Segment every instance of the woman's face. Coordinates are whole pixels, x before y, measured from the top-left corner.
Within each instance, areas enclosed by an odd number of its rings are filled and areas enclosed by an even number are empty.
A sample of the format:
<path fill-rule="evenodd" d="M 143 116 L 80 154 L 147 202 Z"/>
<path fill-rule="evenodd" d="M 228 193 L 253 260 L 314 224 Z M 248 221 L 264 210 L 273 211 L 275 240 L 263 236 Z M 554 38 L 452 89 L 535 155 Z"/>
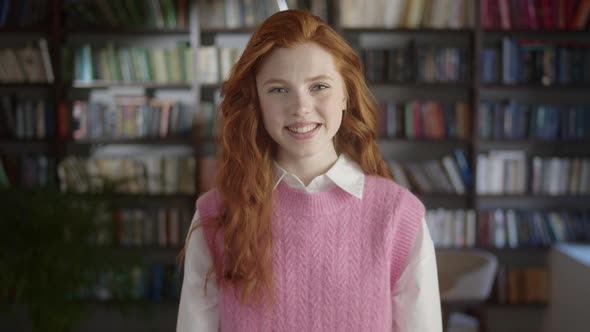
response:
<path fill-rule="evenodd" d="M 332 55 L 315 43 L 307 42 L 291 48 L 279 48 L 273 51 L 263 63 L 256 77 L 256 84 L 265 128 L 278 146 L 278 160 L 285 162 L 300 161 L 304 159 L 317 162 L 325 158 L 332 158 L 336 155 L 333 140 L 341 124 L 343 111 L 346 107 L 345 88 L 343 80 L 336 68 Z"/>

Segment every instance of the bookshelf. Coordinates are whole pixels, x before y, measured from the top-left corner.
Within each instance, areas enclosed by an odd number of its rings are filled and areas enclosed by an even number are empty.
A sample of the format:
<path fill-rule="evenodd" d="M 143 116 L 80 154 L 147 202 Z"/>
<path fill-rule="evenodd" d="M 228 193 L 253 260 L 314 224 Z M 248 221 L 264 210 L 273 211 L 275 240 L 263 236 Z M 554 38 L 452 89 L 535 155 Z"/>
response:
<path fill-rule="evenodd" d="M 471 74 L 466 82 L 436 83 L 426 83 L 413 81 L 395 82 L 380 80 L 371 82 L 371 86 L 378 99 L 382 96 L 400 101 L 404 94 L 420 100 L 437 99 L 456 99 L 469 101 L 471 114 L 469 121 L 473 130 L 466 140 L 458 140 L 453 138 L 431 139 L 382 139 L 380 145 L 386 158 L 390 155 L 397 160 L 424 159 L 461 147 L 467 153 L 473 179 L 477 178 L 482 170 L 477 167 L 478 156 L 496 150 L 513 150 L 522 151 L 528 156 L 578 158 L 587 158 L 590 154 L 587 135 L 588 125 L 583 126 L 582 134 L 576 137 L 562 137 L 561 133 L 544 138 L 526 135 L 517 138 L 507 135 L 501 138 L 481 136 L 480 123 L 486 123 L 480 107 L 484 102 L 500 102 L 515 101 L 529 106 L 543 104 L 563 106 L 587 106 L 580 112 L 585 114 L 590 103 L 588 96 L 588 79 L 560 84 L 554 81 L 547 85 L 540 81 L 502 82 L 502 59 L 494 70 L 500 75 L 499 81 L 487 81 L 480 70 L 485 61 L 482 57 L 483 50 L 488 47 L 498 47 L 507 37 L 511 40 L 542 41 L 546 46 L 561 45 L 586 47 L 590 32 L 586 26 L 582 28 L 564 27 L 558 29 L 543 25 L 536 30 L 522 26 L 512 26 L 504 30 L 492 23 L 499 21 L 500 13 L 487 12 L 499 4 L 512 6 L 513 2 L 498 0 L 473 1 L 474 7 L 468 9 L 474 13 L 466 27 L 442 28 L 431 28 L 417 17 L 410 14 L 412 10 L 402 6 L 401 11 L 407 14 L 406 21 L 389 22 L 390 27 L 370 26 L 377 20 L 370 15 L 384 11 L 385 2 L 378 2 L 378 10 L 360 8 L 348 1 L 338 1 L 340 5 L 354 10 L 339 9 L 339 13 L 346 12 L 339 27 L 341 32 L 348 40 L 364 49 L 373 49 L 397 47 L 412 39 L 438 45 L 461 45 L 466 48 L 471 56 L 470 61 Z M 519 194 L 506 194 L 492 195 L 478 192 L 476 186 L 471 186 L 464 195 L 419 192 L 418 197 L 434 212 L 441 207 L 450 212 L 459 209 L 471 209 L 480 214 L 499 209 L 532 210 L 542 211 L 551 210 L 570 212 L 586 211 L 590 198 L 587 193 L 550 195 L 526 190 Z M 488 250 L 500 257 L 500 263 L 509 268 L 539 267 L 545 266 L 549 245 L 531 247 L 526 245 L 519 245 L 513 248 L 506 248 L 474 242 L 474 248 Z M 536 301 L 524 301 L 520 303 L 510 303 L 493 298 L 489 304 L 490 311 L 500 309 L 513 312 L 534 308 L 544 310 L 547 303 Z M 430 6 L 430 1 L 416 1 L 416 6 Z M 347 26 L 346 20 L 357 21 L 357 26 Z M 517 14 L 509 17 L 514 23 L 520 18 Z M 511 15 L 507 7 L 501 15 Z M 494 15 L 493 22 L 489 22 L 488 15 Z M 497 330 L 511 330 L 508 325 Z M 543 15 L 553 15 L 543 9 Z M 440 246 L 438 250 L 446 250 L 447 246 Z M 533 5 L 537 2 L 524 1 Z M 534 330 L 537 326 L 528 328 Z"/>
<path fill-rule="evenodd" d="M 42 98 L 51 108 L 52 117 L 63 122 L 51 124 L 55 132 L 41 139 L 19 138 L 24 135 L 3 135 L 0 144 L 0 154 L 12 185 L 26 186 L 24 161 L 32 155 L 50 156 L 54 161 L 53 168 L 46 170 L 45 175 L 51 178 L 54 186 L 60 186 L 58 166 L 70 156 L 89 156 L 106 147 L 118 146 L 131 149 L 144 146 L 154 146 L 158 149 L 171 149 L 184 145 L 187 155 L 192 156 L 195 150 L 191 132 L 181 135 L 168 135 L 163 139 L 148 137 L 132 139 L 113 138 L 74 140 L 72 135 L 76 128 L 72 122 L 71 103 L 76 100 L 88 100 L 96 90 L 140 89 L 150 98 L 160 98 L 161 92 L 180 91 L 191 98 L 192 82 L 123 82 L 105 81 L 77 82 L 63 76 L 65 65 L 62 61 L 62 50 L 80 40 L 94 41 L 106 38 L 117 40 L 123 39 L 132 44 L 134 39 L 155 40 L 156 45 L 166 38 L 181 38 L 189 42 L 192 31 L 187 27 L 159 29 L 155 27 L 116 27 L 94 26 L 79 28 L 66 22 L 70 13 L 64 7 L 68 1 L 54 0 L 39 2 L 49 5 L 43 25 L 21 27 L 0 25 L 2 43 L 11 39 L 9 46 L 20 47 L 17 39 L 25 39 L 32 44 L 41 37 L 47 42 L 55 76 L 53 82 L 0 82 L 0 96 L 14 95 L 23 100 Z M 176 256 L 180 250 L 181 234 L 186 234 L 192 215 L 196 192 L 169 192 L 171 193 L 139 194 L 118 193 L 108 195 L 108 199 L 114 208 L 119 227 L 113 247 L 120 254 L 138 257 L 143 266 L 140 275 L 151 280 L 160 280 L 160 285 L 152 285 L 149 294 L 137 294 L 137 305 L 152 303 L 157 305 L 167 298 L 168 303 L 177 303 L 179 290 L 178 273 L 174 266 Z M 158 326 L 167 326 L 163 331 L 174 325 L 174 314 L 156 319 Z M 76 199 L 82 197 L 105 199 L 104 194 L 63 193 Z M 110 321 L 102 315 L 89 320 L 86 329 L 91 330 L 93 326 L 100 326 L 99 322 Z M 142 224 L 139 219 L 127 220 L 118 216 L 129 214 L 141 215 L 146 213 L 152 217 L 143 216 Z M 106 316 L 118 314 L 117 310 L 107 309 L 110 305 L 104 304 Z M 146 318 L 145 312 L 137 312 L 137 322 Z M 199 185 L 192 179 L 192 191 Z M 120 317 L 119 324 L 127 324 L 124 317 Z M 3 188 L 2 193 L 9 194 L 11 189 Z M 33 186 L 30 190 L 46 189 Z M 103 297 L 99 302 L 108 301 Z M 143 235 L 138 238 L 138 230 Z"/>
<path fill-rule="evenodd" d="M 190 6 L 200 1 L 161 1 L 184 6 L 182 22 L 154 14 L 151 3 L 134 8 L 139 2 L 121 2 L 120 13 L 97 7 L 98 2 L 87 1 L 72 5 L 68 0 L 51 0 L 44 14 L 27 23 L 0 22 L 0 37 L 12 47 L 23 47 L 22 39 L 34 43 L 41 37 L 47 41 L 54 77 L 53 82 L 12 82 L 0 80 L 0 97 L 13 94 L 44 100 L 56 120 L 53 135 L 39 139 L 17 139 L 13 135 L 0 138 L 0 156 L 28 154 L 49 156 L 56 161 L 49 178 L 59 186 L 57 165 L 69 156 L 81 157 L 115 151 L 119 157 L 129 151 L 180 149 L 194 160 L 194 176 L 191 193 L 118 193 L 111 198 L 122 208 L 170 207 L 190 210 L 198 194 L 206 188 L 204 170 L 213 168 L 210 158 L 215 152 L 211 114 L 225 69 L 221 68 L 209 79 L 200 74 L 199 64 L 211 61 L 210 55 L 196 51 L 197 47 L 216 47 L 215 52 L 239 47 L 250 35 L 256 22 L 271 11 L 259 8 L 260 17 L 241 20 L 234 11 L 229 19 L 216 8 Z M 409 79 L 369 78 L 369 84 L 378 101 L 399 104 L 434 101 L 444 105 L 460 102 L 467 104 L 467 116 L 462 120 L 467 129 L 461 136 L 456 135 L 457 125 L 444 112 L 438 127 L 444 127 L 445 135 L 409 135 L 403 130 L 379 136 L 379 144 L 386 159 L 400 163 L 402 168 L 411 163 L 438 161 L 460 149 L 466 158 L 470 182 L 463 178 L 463 171 L 458 169 L 464 189 L 461 194 L 441 183 L 430 190 L 417 190 L 413 179 L 408 183 L 430 210 L 442 209 L 481 212 L 503 209 L 586 211 L 590 200 L 590 191 L 554 195 L 533 194 L 529 189 L 517 194 L 502 193 L 498 195 L 477 192 L 476 184 L 479 175 L 478 156 L 492 151 L 516 150 L 525 153 L 525 173 L 530 174 L 527 162 L 533 157 L 590 158 L 590 125 L 582 126 L 582 138 L 563 138 L 559 134 L 543 139 L 526 135 L 515 138 L 481 137 L 481 122 L 485 123 L 481 108 L 483 103 L 517 103 L 532 107 L 540 104 L 582 106 L 581 114 L 590 114 L 590 78 L 571 80 L 565 84 L 533 82 L 503 82 L 502 41 L 541 40 L 545 46 L 564 45 L 586 49 L 589 32 L 588 26 L 573 28 L 562 22 L 573 9 L 555 12 L 559 15 L 536 28 L 514 24 L 524 17 L 530 23 L 532 18 L 512 13 L 511 8 L 490 11 L 507 0 L 449 1 L 453 5 L 463 3 L 462 15 L 455 16 L 449 11 L 434 7 L 432 1 L 416 1 L 417 5 L 402 6 L 407 1 L 390 1 L 403 7 L 382 9 L 401 20 L 370 19 L 380 12 L 367 6 L 359 8 L 350 0 L 323 0 L 319 1 L 288 1 L 289 5 L 296 2 L 309 4 L 353 45 L 361 57 L 371 52 L 411 51 Z M 177 135 L 134 137 L 117 136 L 73 139 L 74 123 L 71 104 L 76 101 L 88 101 L 99 91 L 118 91 L 138 91 L 150 100 L 186 95 L 199 115 L 190 132 Z M 184 58 L 192 60 L 192 65 L 185 68 L 189 75 L 183 80 L 154 80 L 152 76 L 143 74 L 137 79 L 116 80 L 112 74 L 75 78 L 75 69 L 62 55 L 64 49 L 72 49 L 74 54 L 87 46 L 91 56 L 109 47 L 106 39 L 116 49 L 175 49 L 181 42 L 194 51 Z M 508 266 L 545 266 L 547 247 L 498 248 L 475 243 L 474 247 L 492 251 Z M 418 60 L 421 49 L 435 59 L 437 53 L 454 53 L 446 49 L 457 49 L 465 69 L 458 77 L 442 79 L 435 74 L 442 60 Z M 492 68 L 497 80 L 486 80 L 481 69 L 488 61 L 482 56 L 486 48 L 496 49 L 498 63 Z M 160 261 L 174 262 L 175 248 L 146 247 L 146 256 L 156 255 Z M 491 302 L 490 306 L 505 307 L 512 311 L 529 305 Z M 379 72 L 379 59 L 372 54 L 367 68 Z M 432 67 L 426 79 L 416 79 L 421 67 Z M 142 247 L 122 248 L 116 250 L 144 253 Z M 208 14 L 229 25 L 212 24 Z M 217 68 L 226 66 L 217 57 L 213 62 Z M 141 21 L 139 13 L 145 13 L 146 21 Z M 84 8 L 87 2 L 96 13 Z M 376 8 L 386 2 L 375 1 Z M 427 181 L 438 182 L 426 174 Z M 542 309 L 545 305 L 529 304 Z M 458 57 L 449 55 L 450 62 Z"/>
<path fill-rule="evenodd" d="M 502 43 L 530 41 L 542 44 L 551 51 L 561 46 L 574 47 L 583 46 L 590 34 L 588 27 L 577 27 L 567 26 L 562 10 L 547 10 L 545 6 L 558 4 L 557 1 L 539 2 L 532 10 L 543 14 L 540 26 L 526 26 L 534 19 L 528 14 L 518 13 L 516 8 L 507 8 L 494 13 L 488 5 L 497 1 L 481 0 L 480 5 L 481 20 L 479 30 L 480 45 L 478 50 L 482 55 L 487 47 L 496 47 Z M 573 83 L 571 74 L 565 75 L 564 67 L 560 67 L 561 55 L 557 55 L 557 60 L 551 58 L 550 67 L 537 71 L 551 78 L 546 82 L 538 79 L 533 81 L 519 80 L 502 81 L 502 71 L 507 69 L 504 63 L 498 67 L 499 81 L 490 81 L 483 77 L 478 82 L 479 97 L 478 104 L 482 105 L 486 102 L 508 102 L 526 105 L 527 112 L 539 105 L 549 105 L 560 108 L 562 116 L 569 107 L 586 106 L 584 114 L 590 101 L 587 94 L 588 76 Z M 492 316 L 500 310 L 505 310 L 504 317 L 515 316 L 510 312 L 517 312 L 527 316 L 531 315 L 530 310 L 535 309 L 541 313 L 545 311 L 550 300 L 546 293 L 536 300 L 526 299 L 535 295 L 527 294 L 525 286 L 510 290 L 510 282 L 514 284 L 528 272 L 518 272 L 519 268 L 547 266 L 547 259 L 550 243 L 536 247 L 519 246 L 515 249 L 494 249 L 501 262 L 508 262 L 499 270 L 493 302 L 488 305 Z M 521 151 L 528 157 L 536 156 L 549 157 L 588 158 L 590 151 L 587 144 L 587 125 L 582 125 L 582 132 L 577 138 L 564 137 L 567 131 L 561 128 L 550 136 L 546 138 L 535 137 L 530 131 L 528 135 L 509 135 L 503 138 L 477 135 L 474 139 L 479 155 L 492 151 Z M 479 211 L 516 211 L 520 210 L 568 213 L 579 213 L 586 211 L 590 198 L 587 194 L 580 192 L 576 194 L 562 193 L 555 195 L 531 192 L 529 187 L 534 180 L 526 184 L 527 190 L 518 194 L 477 194 L 476 207 Z M 520 58 L 523 62 L 508 71 L 520 70 L 532 60 Z M 500 0 L 501 7 L 514 4 Z M 534 172 L 531 165 L 527 172 L 529 177 Z M 515 270 L 522 275 L 511 275 L 510 270 Z M 534 278 L 524 278 L 525 283 L 534 280 Z M 511 62 L 519 57 L 510 56 Z M 478 125 L 481 131 L 483 120 Z M 530 326 L 531 330 L 540 326 Z M 588 11 L 583 8 L 579 13 Z M 482 57 L 484 67 L 486 59 Z M 482 107 L 478 115 L 482 116 Z M 557 119 L 561 125 L 563 119 Z M 589 241 L 586 236 L 582 241 Z M 563 76 L 564 83 L 559 82 Z M 540 280 L 551 277 L 547 275 Z M 579 240 L 569 239 L 574 242 Z"/>

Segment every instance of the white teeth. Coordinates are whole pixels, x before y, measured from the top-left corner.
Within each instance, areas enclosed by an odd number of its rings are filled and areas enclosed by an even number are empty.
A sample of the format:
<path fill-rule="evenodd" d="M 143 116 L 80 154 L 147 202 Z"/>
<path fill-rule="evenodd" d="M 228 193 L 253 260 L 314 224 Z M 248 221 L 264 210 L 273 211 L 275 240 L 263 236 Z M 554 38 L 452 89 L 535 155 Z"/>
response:
<path fill-rule="evenodd" d="M 312 125 L 307 125 L 309 126 L 294 128 L 296 127 L 288 127 L 289 130 L 295 133 L 306 133 L 311 131 L 315 129 L 320 125 L 318 124 L 310 124 Z"/>

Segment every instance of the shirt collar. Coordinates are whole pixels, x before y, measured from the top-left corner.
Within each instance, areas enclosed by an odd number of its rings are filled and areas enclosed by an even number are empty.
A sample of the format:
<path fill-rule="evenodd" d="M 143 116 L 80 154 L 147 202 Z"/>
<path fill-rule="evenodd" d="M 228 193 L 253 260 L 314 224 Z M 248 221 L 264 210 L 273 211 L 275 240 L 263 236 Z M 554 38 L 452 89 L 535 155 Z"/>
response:
<path fill-rule="evenodd" d="M 349 158 L 346 154 L 342 153 L 338 158 L 335 164 L 325 173 L 313 179 L 309 186 L 306 188 L 301 180 L 294 174 L 289 173 L 284 169 L 275 161 L 273 163 L 273 169 L 275 180 L 273 191 L 281 181 L 285 181 L 292 187 L 298 187 L 304 190 L 315 184 L 319 183 L 319 186 L 313 186 L 321 191 L 325 191 L 329 189 L 330 185 L 335 185 L 361 200 L 364 186 L 364 173 L 358 164 L 353 160 Z"/>

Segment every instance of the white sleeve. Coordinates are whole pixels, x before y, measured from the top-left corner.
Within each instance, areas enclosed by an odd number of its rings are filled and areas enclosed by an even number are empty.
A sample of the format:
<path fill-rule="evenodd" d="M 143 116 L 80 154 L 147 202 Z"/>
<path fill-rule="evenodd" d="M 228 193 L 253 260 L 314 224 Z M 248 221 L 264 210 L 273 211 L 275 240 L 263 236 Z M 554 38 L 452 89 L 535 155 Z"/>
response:
<path fill-rule="evenodd" d="M 217 332 L 219 327 L 218 298 L 218 290 L 215 283 L 215 276 L 213 273 L 207 285 L 207 296 L 205 296 L 204 289 L 204 285 L 207 272 L 211 266 L 211 262 L 202 228 L 198 228 L 191 235 L 185 251 L 184 270 L 176 330 L 178 332 Z M 197 224 L 199 218 L 197 210 L 194 215 L 191 226 Z"/>
<path fill-rule="evenodd" d="M 428 332 L 442 332 L 442 319 L 435 250 L 425 219 L 423 219 L 422 226 L 410 251 L 406 267 L 395 285 L 392 302 L 393 314 L 393 332 L 401 332 L 419 331 Z"/>

